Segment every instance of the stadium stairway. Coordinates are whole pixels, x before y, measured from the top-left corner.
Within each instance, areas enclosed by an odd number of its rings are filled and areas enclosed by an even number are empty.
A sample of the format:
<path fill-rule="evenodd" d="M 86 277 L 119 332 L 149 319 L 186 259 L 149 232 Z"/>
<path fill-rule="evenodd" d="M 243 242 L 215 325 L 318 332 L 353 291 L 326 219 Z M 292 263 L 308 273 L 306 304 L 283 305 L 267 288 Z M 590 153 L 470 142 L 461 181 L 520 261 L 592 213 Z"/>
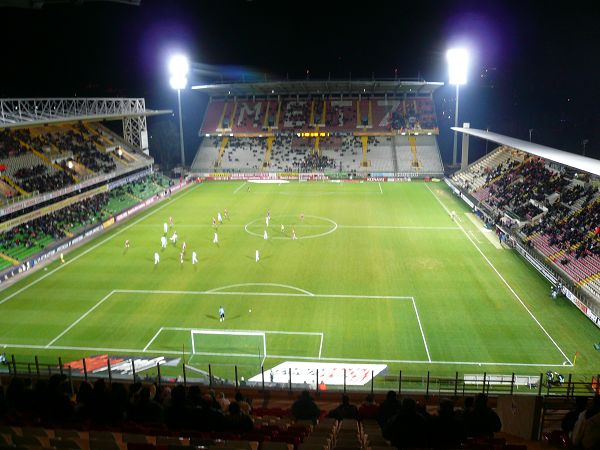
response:
<path fill-rule="evenodd" d="M 413 157 L 412 167 L 418 172 L 421 167 L 421 165 L 417 157 L 417 150 L 416 137 L 413 135 L 409 135 L 408 139 Z"/>
<path fill-rule="evenodd" d="M 265 157 L 265 167 L 269 167 L 270 163 L 270 159 L 273 145 L 275 138 L 274 136 L 268 136 L 267 139 L 267 147 Z"/>
<path fill-rule="evenodd" d="M 360 136 L 361 141 L 362 145 L 363 157 L 361 162 L 361 166 L 364 167 L 368 167 L 369 163 L 367 159 L 368 147 L 368 136 Z"/>
<path fill-rule="evenodd" d="M 15 259 L 3 253 L 0 253 L 0 258 L 4 259 L 5 261 L 9 262 L 13 265 L 17 266 L 21 263 Z"/>
<path fill-rule="evenodd" d="M 2 179 L 3 181 L 13 188 L 22 195 L 26 195 L 29 193 L 23 189 L 14 181 L 8 177 L 4 175 L 3 174 Z"/>
<path fill-rule="evenodd" d="M 229 142 L 229 137 L 225 136 L 222 140 L 220 146 L 218 159 L 217 166 L 221 166 L 223 158 L 227 145 Z"/>
<path fill-rule="evenodd" d="M 324 99 L 323 104 L 321 116 L 320 126 L 325 126 L 326 124 L 327 103 L 327 102 Z"/>

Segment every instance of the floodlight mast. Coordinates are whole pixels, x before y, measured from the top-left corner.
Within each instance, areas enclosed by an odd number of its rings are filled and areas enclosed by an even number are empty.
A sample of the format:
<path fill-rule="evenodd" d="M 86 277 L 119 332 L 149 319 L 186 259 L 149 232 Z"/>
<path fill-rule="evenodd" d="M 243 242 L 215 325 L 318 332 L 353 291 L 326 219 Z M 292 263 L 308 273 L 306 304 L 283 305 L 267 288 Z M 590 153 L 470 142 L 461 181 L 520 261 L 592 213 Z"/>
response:
<path fill-rule="evenodd" d="M 449 84 L 454 84 L 456 88 L 455 122 L 454 123 L 455 128 L 458 127 L 459 101 L 459 86 L 462 84 L 466 84 L 469 60 L 469 55 L 466 49 L 457 48 L 447 50 L 446 56 L 449 68 Z M 454 131 L 453 154 L 452 164 L 457 165 L 457 131 Z"/>
<path fill-rule="evenodd" d="M 187 76 L 189 69 L 189 63 L 187 57 L 183 55 L 174 55 L 169 62 L 169 70 L 171 75 L 170 82 L 171 87 L 177 90 L 178 106 L 179 126 L 181 161 L 182 169 L 185 165 L 184 141 L 183 136 L 182 116 L 181 99 L 181 90 L 186 88 L 187 84 Z"/>

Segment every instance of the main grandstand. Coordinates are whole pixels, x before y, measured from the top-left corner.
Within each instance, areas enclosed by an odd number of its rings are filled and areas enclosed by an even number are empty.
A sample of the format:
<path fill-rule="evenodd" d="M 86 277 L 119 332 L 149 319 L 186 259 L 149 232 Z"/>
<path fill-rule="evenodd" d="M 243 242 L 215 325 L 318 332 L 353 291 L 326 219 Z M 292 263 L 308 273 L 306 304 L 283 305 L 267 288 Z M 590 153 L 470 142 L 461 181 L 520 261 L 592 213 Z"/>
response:
<path fill-rule="evenodd" d="M 210 98 L 200 131 L 202 142 L 191 167 L 192 172 L 330 172 L 408 177 L 439 176 L 443 174 L 443 166 L 436 138 L 438 130 L 432 94 L 442 83 L 419 81 L 299 81 L 208 85 L 193 87 Z"/>

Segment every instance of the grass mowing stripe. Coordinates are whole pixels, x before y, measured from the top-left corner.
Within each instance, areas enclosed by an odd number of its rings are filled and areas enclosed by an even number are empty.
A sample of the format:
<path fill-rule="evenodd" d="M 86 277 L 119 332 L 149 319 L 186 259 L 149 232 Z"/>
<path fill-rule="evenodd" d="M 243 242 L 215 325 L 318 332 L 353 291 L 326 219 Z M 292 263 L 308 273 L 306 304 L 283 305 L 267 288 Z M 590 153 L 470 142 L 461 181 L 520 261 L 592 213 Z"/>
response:
<path fill-rule="evenodd" d="M 115 232 L 102 241 L 87 249 L 81 253 L 44 275 L 11 294 L 0 301 L 0 305 L 4 303 L 19 294 L 53 274 L 62 268 L 67 266 L 73 262 L 107 242 L 152 215 L 182 198 L 194 190 L 198 186 L 195 186 L 190 188 L 172 201 L 173 202 L 168 202 L 156 209 L 147 213 L 136 221 Z"/>
<path fill-rule="evenodd" d="M 525 304 L 514 290 L 479 247 L 471 238 L 462 225 L 458 224 L 466 237 L 474 246 L 488 264 L 494 271 L 506 286 L 527 312 L 551 341 L 570 365 L 573 366 L 572 362 L 566 355 L 560 347 L 530 310 Z M 449 210 L 427 184 L 425 184 L 426 187 L 448 214 L 451 214 Z"/>

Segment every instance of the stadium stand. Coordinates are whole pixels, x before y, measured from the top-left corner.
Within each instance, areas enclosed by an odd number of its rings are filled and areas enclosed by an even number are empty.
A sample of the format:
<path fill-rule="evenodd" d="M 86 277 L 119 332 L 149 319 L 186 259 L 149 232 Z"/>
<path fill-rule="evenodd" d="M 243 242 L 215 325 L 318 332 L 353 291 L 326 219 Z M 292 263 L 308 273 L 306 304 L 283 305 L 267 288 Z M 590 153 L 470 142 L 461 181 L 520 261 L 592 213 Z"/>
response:
<path fill-rule="evenodd" d="M 456 407 L 454 400 L 406 396 L 392 402 L 381 394 L 373 395 L 358 407 L 354 403 L 362 394 L 344 395 L 338 404 L 340 393 L 320 394 L 315 401 L 307 390 L 294 399 L 297 394 L 245 392 L 250 398 L 238 391 L 226 389 L 219 393 L 196 385 L 107 382 L 100 378 L 92 384 L 86 381 L 74 383 L 65 375 L 54 375 L 48 380 L 33 380 L 14 377 L 0 388 L 0 446 L 7 449 L 19 448 L 28 449 L 47 448 L 77 450 L 181 450 L 188 448 L 199 448 L 237 450 L 379 450 L 395 448 L 457 448 L 477 450 L 527 450 L 528 446 L 540 448 L 538 443 L 500 432 L 501 423 L 496 409 L 496 399 L 481 395 L 463 398 L 465 407 Z M 578 400 L 578 414 L 584 411 L 591 417 L 598 412 L 598 402 L 583 398 L 583 402 Z M 561 449 L 569 442 L 569 436 L 556 430 L 545 435 L 546 443 L 562 442 Z M 574 400 L 561 399 L 558 412 L 563 416 L 568 413 Z M 544 406 L 551 408 L 551 402 L 546 401 Z"/>
<path fill-rule="evenodd" d="M 85 228 L 99 223 L 144 200 L 163 191 L 169 186 L 169 180 L 163 176 L 155 174 L 118 187 L 108 193 L 101 193 L 91 197 L 49 213 L 41 217 L 21 223 L 3 232 L 0 236 L 0 270 L 15 264 L 41 251 L 47 246 L 64 238 L 72 236 Z"/>
<path fill-rule="evenodd" d="M 468 192 L 497 218 L 508 217 L 508 222 L 520 238 L 541 255 L 547 263 L 566 275 L 578 286 L 587 288 L 596 296 L 600 291 L 600 212 L 599 191 L 584 178 L 575 177 L 575 173 L 565 169 L 560 170 L 537 157 L 526 157 L 523 153 L 501 147 L 453 176 L 453 180 Z"/>
<path fill-rule="evenodd" d="M 322 100 L 318 99 L 309 100 L 283 99 L 280 103 L 273 100 L 213 100 L 209 103 L 201 130 L 202 134 L 211 134 L 223 132 L 244 133 L 260 132 L 269 128 L 275 128 L 281 132 L 312 131 L 317 124 L 322 132 L 347 132 L 366 131 L 389 132 L 390 130 L 409 131 L 437 131 L 434 106 L 432 99 L 419 97 L 399 100 L 378 98 L 361 99 L 355 98 Z"/>

